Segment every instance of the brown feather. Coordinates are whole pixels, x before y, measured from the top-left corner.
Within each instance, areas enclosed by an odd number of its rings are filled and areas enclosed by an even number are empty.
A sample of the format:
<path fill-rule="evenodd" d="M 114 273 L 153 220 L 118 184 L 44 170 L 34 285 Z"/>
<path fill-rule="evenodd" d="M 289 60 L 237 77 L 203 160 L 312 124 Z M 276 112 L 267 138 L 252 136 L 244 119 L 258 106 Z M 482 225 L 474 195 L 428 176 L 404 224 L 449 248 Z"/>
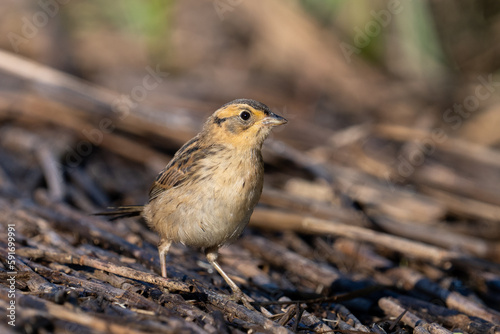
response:
<path fill-rule="evenodd" d="M 194 173 L 200 161 L 222 150 L 224 146 L 220 145 L 208 144 L 199 134 L 179 149 L 170 162 L 158 176 L 149 191 L 149 202 L 150 202 L 157 198 L 163 192 L 172 188 L 181 186 L 185 181 L 190 179 Z"/>

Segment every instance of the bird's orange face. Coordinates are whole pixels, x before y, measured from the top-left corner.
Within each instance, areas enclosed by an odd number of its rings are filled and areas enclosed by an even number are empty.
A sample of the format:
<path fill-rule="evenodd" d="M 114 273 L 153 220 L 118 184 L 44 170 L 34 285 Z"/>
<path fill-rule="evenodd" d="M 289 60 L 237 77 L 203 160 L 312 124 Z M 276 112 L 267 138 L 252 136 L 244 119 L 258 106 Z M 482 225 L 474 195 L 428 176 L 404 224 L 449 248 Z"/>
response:
<path fill-rule="evenodd" d="M 252 100 L 236 100 L 223 106 L 210 117 L 205 126 L 210 132 L 214 140 L 221 141 L 225 143 L 240 147 L 256 148 L 261 146 L 273 127 L 284 124 L 288 121 L 284 118 L 271 112 L 267 106 Z"/>

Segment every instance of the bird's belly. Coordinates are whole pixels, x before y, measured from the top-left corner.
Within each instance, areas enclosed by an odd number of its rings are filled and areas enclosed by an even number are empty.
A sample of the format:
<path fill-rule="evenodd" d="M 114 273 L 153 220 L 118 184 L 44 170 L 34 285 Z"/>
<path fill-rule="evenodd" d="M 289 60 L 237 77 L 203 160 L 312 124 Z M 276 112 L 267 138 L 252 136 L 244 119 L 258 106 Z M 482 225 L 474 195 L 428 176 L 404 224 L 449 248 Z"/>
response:
<path fill-rule="evenodd" d="M 237 238 L 246 226 L 262 191 L 262 175 L 226 176 L 222 175 L 218 180 L 212 179 L 178 188 L 171 189 L 165 192 L 160 198 L 149 204 L 150 219 L 146 218 L 152 226 L 162 237 L 194 247 L 205 248 L 218 247 Z"/>

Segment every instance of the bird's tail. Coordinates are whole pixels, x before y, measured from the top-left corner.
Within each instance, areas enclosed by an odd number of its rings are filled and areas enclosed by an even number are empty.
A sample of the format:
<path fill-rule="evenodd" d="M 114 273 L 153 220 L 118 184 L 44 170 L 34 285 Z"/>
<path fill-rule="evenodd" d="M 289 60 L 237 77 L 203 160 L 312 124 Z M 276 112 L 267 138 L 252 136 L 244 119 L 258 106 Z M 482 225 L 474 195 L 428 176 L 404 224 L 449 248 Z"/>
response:
<path fill-rule="evenodd" d="M 95 213 L 92 215 L 107 216 L 108 216 L 110 220 L 113 220 L 123 218 L 138 216 L 142 213 L 143 209 L 143 205 L 131 205 L 131 206 L 109 207 L 107 211 Z"/>

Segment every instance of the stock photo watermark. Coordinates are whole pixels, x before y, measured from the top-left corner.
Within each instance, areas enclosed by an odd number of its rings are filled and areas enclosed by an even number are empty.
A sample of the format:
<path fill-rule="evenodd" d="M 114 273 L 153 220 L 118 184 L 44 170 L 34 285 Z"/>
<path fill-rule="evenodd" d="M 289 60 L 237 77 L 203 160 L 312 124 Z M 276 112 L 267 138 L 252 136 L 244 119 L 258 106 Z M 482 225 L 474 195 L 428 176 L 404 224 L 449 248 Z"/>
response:
<path fill-rule="evenodd" d="M 59 13 L 61 5 L 65 5 L 71 1 L 69 0 L 40 0 L 36 2 L 39 9 L 30 16 L 23 16 L 21 19 L 21 27 L 19 33 L 10 31 L 12 32 L 7 33 L 7 37 L 13 50 L 18 54 L 20 50 L 20 46 L 27 43 L 35 38 L 38 34 L 40 30 L 47 26 L 51 19 L 55 17 Z"/>
<path fill-rule="evenodd" d="M 237 7 L 245 0 L 214 0 L 213 3 L 214 8 L 218 16 L 221 21 L 224 21 L 226 13 L 230 13 L 234 11 L 236 7 Z"/>
<path fill-rule="evenodd" d="M 463 99 L 461 103 L 454 103 L 452 107 L 448 108 L 443 112 L 442 117 L 443 122 L 453 131 L 458 130 L 469 117 L 481 107 L 481 103 L 487 100 L 500 88 L 500 81 L 494 81 L 493 74 L 487 76 L 481 75 L 477 77 L 479 84 L 474 88 L 474 93 L 467 96 Z M 416 147 L 407 154 L 399 153 L 396 163 L 398 176 L 402 179 L 406 179 L 414 173 L 416 168 L 424 164 L 426 158 L 434 153 L 438 145 L 444 143 L 449 137 L 444 127 L 434 128 L 427 137 L 414 143 Z M 391 185 L 391 178 L 388 174 L 387 180 Z"/>
<path fill-rule="evenodd" d="M 373 39 L 377 37 L 381 32 L 381 31 L 392 23 L 394 16 L 400 14 L 404 8 L 400 0 L 392 0 L 387 3 L 386 8 L 377 11 L 373 10 L 370 11 L 370 16 L 373 18 L 367 22 L 363 27 L 355 26 L 353 29 L 355 33 L 352 44 L 345 42 L 341 42 L 339 45 L 342 52 L 347 62 L 350 63 L 353 54 L 360 54 L 362 49 L 368 47 Z"/>
<path fill-rule="evenodd" d="M 16 253 L 16 247 L 15 243 L 16 239 L 15 228 L 15 224 L 7 224 L 7 255 L 6 264 L 8 272 L 7 273 L 8 277 L 7 279 L 8 287 L 7 296 L 8 300 L 7 313 L 6 311 L 7 322 L 9 325 L 15 327 L 16 319 L 16 291 L 15 287 L 16 283 L 16 277 L 17 273 L 16 268 L 16 261 L 15 257 Z"/>
<path fill-rule="evenodd" d="M 118 120 L 123 120 L 142 102 L 148 97 L 149 93 L 157 88 L 169 74 L 168 72 L 162 72 L 158 64 L 154 69 L 150 66 L 145 67 L 146 74 L 143 76 L 142 83 L 133 87 L 129 94 L 123 94 L 113 101 L 111 107 Z M 91 154 L 94 146 L 100 146 L 104 140 L 104 136 L 114 131 L 115 127 L 113 119 L 105 117 L 101 119 L 96 127 L 89 129 L 83 129 L 81 133 L 85 140 L 80 140 L 74 148 L 67 146 L 67 153 L 65 161 L 66 166 L 71 168 L 80 165 L 83 161 L 83 159 Z"/>

